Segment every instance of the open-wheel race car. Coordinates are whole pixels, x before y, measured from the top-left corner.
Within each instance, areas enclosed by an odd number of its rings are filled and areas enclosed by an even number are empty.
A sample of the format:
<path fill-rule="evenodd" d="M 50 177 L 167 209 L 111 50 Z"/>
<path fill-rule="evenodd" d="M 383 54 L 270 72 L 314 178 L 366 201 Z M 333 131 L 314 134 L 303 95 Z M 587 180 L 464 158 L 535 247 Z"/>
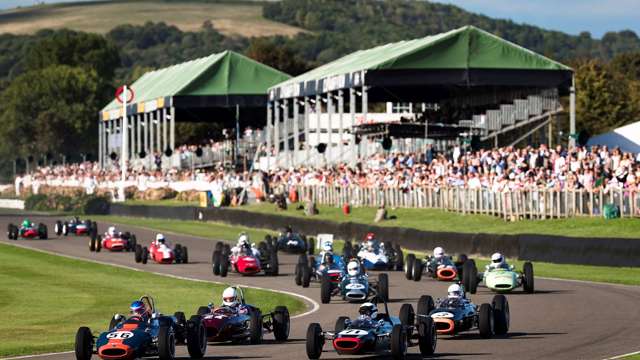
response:
<path fill-rule="evenodd" d="M 245 302 L 244 295 L 240 287 L 234 287 L 238 295 L 237 300 L 238 304 L 234 304 L 236 308 L 228 306 L 214 307 L 212 303 L 207 306 L 201 306 L 198 310 L 198 314 L 201 318 L 206 331 L 206 337 L 209 342 L 226 342 L 260 344 L 265 333 L 273 333 L 276 341 L 285 341 L 289 338 L 290 324 L 290 317 L 289 312 L 286 306 L 276 306 L 274 310 L 268 313 L 263 313 L 260 309 Z"/>
<path fill-rule="evenodd" d="M 157 357 L 163 360 L 174 360 L 176 345 L 186 345 L 191 358 L 196 359 L 202 358 L 206 352 L 207 343 L 205 330 L 199 315 L 194 315 L 187 321 L 183 312 L 177 312 L 172 316 L 166 316 L 157 311 L 152 298 L 148 296 L 142 296 L 139 301 L 146 307 L 144 314 L 133 314 L 129 317 L 117 314 L 111 320 L 108 330 L 95 337 L 88 327 L 80 327 L 76 333 L 75 346 L 75 355 L 77 360 L 89 360 L 95 353 L 100 359 L 111 360 L 125 360 L 152 357 Z"/>
<path fill-rule="evenodd" d="M 309 255 L 308 257 L 304 254 L 299 255 L 298 262 L 295 269 L 295 282 L 297 286 L 308 287 L 311 281 L 321 282 L 324 276 L 329 278 L 331 282 L 338 283 L 343 277 L 346 272 L 346 263 L 349 258 L 351 253 L 350 249 L 343 249 L 343 256 L 333 253 L 333 240 L 325 240 L 323 244 L 326 250 L 317 255 Z"/>
<path fill-rule="evenodd" d="M 257 250 L 250 246 L 241 246 L 233 249 L 227 244 L 221 242 L 217 242 L 212 254 L 212 273 L 226 278 L 229 270 L 235 271 L 239 274 L 247 276 L 258 274 L 262 272 L 268 276 L 277 276 L 279 272 L 279 263 L 277 251 L 274 247 L 262 242 L 259 245 Z"/>
<path fill-rule="evenodd" d="M 45 240 L 48 239 L 48 230 L 46 225 L 42 223 L 36 225 L 32 223 L 28 220 L 25 220 L 20 227 L 19 227 L 12 223 L 9 224 L 8 227 L 7 235 L 10 240 L 27 239 L 41 239 Z"/>
<path fill-rule="evenodd" d="M 468 261 L 468 257 L 464 254 L 459 255 L 455 262 L 451 256 L 442 254 L 438 256 L 427 256 L 423 258 L 418 258 L 413 254 L 410 253 L 405 260 L 404 269 L 405 277 L 409 280 L 420 281 L 423 274 L 427 274 L 431 278 L 442 281 L 455 281 L 462 280 L 463 266 Z"/>
<path fill-rule="evenodd" d="M 92 234 L 89 243 L 89 250 L 92 251 L 99 252 L 104 249 L 114 252 L 120 252 L 124 251 L 129 252 L 136 250 L 137 240 L 136 235 L 129 232 L 117 232 L 115 233 L 108 233 L 101 235 Z"/>
<path fill-rule="evenodd" d="M 500 293 L 510 292 L 517 288 L 522 287 L 524 292 L 529 293 L 534 293 L 534 274 L 532 262 L 524 262 L 522 271 L 517 271 L 514 266 L 505 263 L 495 267 L 488 265 L 483 273 L 478 273 L 475 262 L 469 261 L 465 266 L 463 274 L 463 283 L 465 287 L 470 293 L 475 294 L 480 283 L 491 290 Z"/>
<path fill-rule="evenodd" d="M 390 242 L 381 242 L 376 239 L 374 233 L 368 233 L 363 243 L 352 246 L 350 242 L 345 242 L 345 252 L 352 254 L 360 259 L 364 267 L 368 270 L 393 270 L 402 271 L 404 264 L 404 258 L 402 248 L 398 245 L 394 245 Z"/>
<path fill-rule="evenodd" d="M 323 304 L 330 303 L 332 297 L 341 297 L 344 301 L 353 302 L 363 302 L 376 296 L 385 301 L 389 300 L 389 284 L 388 275 L 385 273 L 378 274 L 378 280 L 372 280 L 358 259 L 354 258 L 347 263 L 347 271 L 340 277 L 333 277 L 328 274 L 322 275 L 320 288 L 321 296 L 321 301 Z"/>
<path fill-rule="evenodd" d="M 77 216 L 69 220 L 57 220 L 54 226 L 54 231 L 58 236 L 62 235 L 67 236 L 67 235 L 90 236 L 97 236 L 97 223 L 92 221 L 88 219 L 84 220 L 80 220 Z"/>
<path fill-rule="evenodd" d="M 504 295 L 500 294 L 494 296 L 491 303 L 484 303 L 478 306 L 464 296 L 464 287 L 457 284 L 449 286 L 451 295 L 451 287 L 457 286 L 462 290 L 460 295 L 453 297 L 449 296 L 443 299 L 438 299 L 435 305 L 431 296 L 426 296 L 425 307 L 435 324 L 438 334 L 443 335 L 455 335 L 461 332 L 473 330 L 477 329 L 481 337 L 486 338 L 490 338 L 495 335 L 504 335 L 509 331 L 510 318 L 509 305 L 507 299 Z"/>
<path fill-rule="evenodd" d="M 152 242 L 148 248 L 140 244 L 136 243 L 134 249 L 134 256 L 136 263 L 146 264 L 150 258 L 157 263 L 162 264 L 188 264 L 188 247 L 177 244 L 172 248 L 170 243 L 163 238 L 162 234 L 158 234 L 155 241 Z"/>
<path fill-rule="evenodd" d="M 425 313 L 415 313 L 412 304 L 403 304 L 398 317 L 391 316 L 388 309 L 387 303 L 376 297 L 372 302 L 361 305 L 358 318 L 353 320 L 348 317 L 338 317 L 333 331 L 323 331 L 319 323 L 313 323 L 308 326 L 306 338 L 306 352 L 309 359 L 319 359 L 322 353 L 325 342 L 329 340 L 336 352 L 340 355 L 359 355 L 363 354 L 384 355 L 397 359 L 405 359 L 409 347 L 418 346 L 422 356 L 430 356 L 435 352 L 437 341 L 436 329 L 433 320 Z"/>
<path fill-rule="evenodd" d="M 265 238 L 266 245 L 273 246 L 279 251 L 295 254 L 302 254 L 306 253 L 313 254 L 315 243 L 313 238 L 308 238 L 304 235 L 293 231 L 290 226 L 286 228 L 276 236 L 266 235 Z"/>

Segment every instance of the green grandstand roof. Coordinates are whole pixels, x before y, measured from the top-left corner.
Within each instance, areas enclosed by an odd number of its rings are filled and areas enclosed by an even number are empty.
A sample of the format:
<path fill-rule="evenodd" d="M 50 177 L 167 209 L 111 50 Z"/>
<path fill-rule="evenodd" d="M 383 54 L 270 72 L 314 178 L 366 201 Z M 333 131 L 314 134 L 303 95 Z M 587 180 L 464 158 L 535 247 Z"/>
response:
<path fill-rule="evenodd" d="M 315 93 L 320 93 L 337 89 L 361 85 L 359 73 L 375 71 L 438 70 L 467 70 L 471 69 L 496 70 L 573 71 L 569 67 L 473 26 L 466 26 L 448 32 L 417 39 L 392 43 L 365 50 L 357 51 L 272 87 L 269 92 L 277 91 L 271 97 L 287 97 Z M 364 84 L 369 84 L 365 75 Z"/>

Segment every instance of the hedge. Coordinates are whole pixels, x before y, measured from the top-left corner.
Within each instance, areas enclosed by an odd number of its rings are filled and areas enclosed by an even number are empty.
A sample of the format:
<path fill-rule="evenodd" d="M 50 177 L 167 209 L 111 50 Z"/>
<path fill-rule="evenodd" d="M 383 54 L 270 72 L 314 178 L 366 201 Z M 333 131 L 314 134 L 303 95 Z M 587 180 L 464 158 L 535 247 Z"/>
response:
<path fill-rule="evenodd" d="M 38 194 L 28 196 L 25 200 L 25 209 L 39 211 L 58 211 L 71 212 L 81 214 L 109 214 L 110 203 L 107 197 L 91 195 L 85 195 L 77 197 L 55 194 Z"/>

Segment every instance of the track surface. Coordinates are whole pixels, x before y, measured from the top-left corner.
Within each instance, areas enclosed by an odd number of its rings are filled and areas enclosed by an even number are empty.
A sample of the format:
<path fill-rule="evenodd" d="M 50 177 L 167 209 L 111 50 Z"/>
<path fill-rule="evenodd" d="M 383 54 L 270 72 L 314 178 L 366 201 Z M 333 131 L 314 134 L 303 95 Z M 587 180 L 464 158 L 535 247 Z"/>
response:
<path fill-rule="evenodd" d="M 634 287 L 536 279 L 536 294 L 526 295 L 520 291 L 507 295 L 511 313 L 511 325 L 508 337 L 484 340 L 476 332 L 464 333 L 455 337 L 439 337 L 436 357 L 444 359 L 600 359 L 638 350 L 640 329 L 640 287 Z M 243 277 L 232 273 L 225 279 L 212 276 L 210 262 L 214 241 L 183 235 L 168 235 L 168 240 L 189 246 L 190 265 L 135 264 L 132 253 L 89 252 L 87 237 L 56 238 L 53 232 L 54 217 L 34 217 L 32 221 L 46 223 L 52 236 L 51 240 L 17 240 L 21 245 L 72 256 L 123 265 L 151 271 L 204 280 L 214 280 L 293 292 L 310 297 L 319 303 L 319 286 L 313 283 L 308 290 L 295 286 L 292 275 L 297 256 L 280 255 L 282 275 L 274 278 L 261 276 Z M 266 335 L 263 345 L 209 345 L 206 359 L 306 359 L 304 338 L 309 322 L 319 322 L 324 329 L 332 329 L 337 317 L 343 315 L 356 317 L 358 306 L 337 301 L 320 307 L 319 311 L 292 321 L 290 341 L 284 344 L 272 342 L 272 335 Z M 401 272 L 390 272 L 390 313 L 397 315 L 401 304 L 407 302 L 415 306 L 420 295 L 429 294 L 435 298 L 446 295 L 447 284 L 425 279 L 418 283 L 406 280 Z M 147 244 L 154 238 L 155 232 L 128 226 L 120 226 L 121 230 L 131 231 L 136 234 L 139 243 Z M 493 294 L 481 287 L 471 298 L 475 303 L 490 302 Z M 5 230 L 9 222 L 17 223 L 23 219 L 16 216 L 0 215 L 0 226 Z M 331 351 L 331 344 L 326 343 L 322 359 L 347 359 Z M 57 354 L 33 358 L 52 359 L 72 359 L 74 354 Z M 409 348 L 410 358 L 420 359 L 417 348 Z M 177 354 L 187 359 L 185 348 L 179 346 Z M 99 231 L 104 231 L 109 224 L 99 223 Z M 9 242 L 3 231 L 0 241 Z M 214 303 L 219 303 L 221 299 L 213 299 Z M 203 304 L 212 299 L 202 299 Z"/>

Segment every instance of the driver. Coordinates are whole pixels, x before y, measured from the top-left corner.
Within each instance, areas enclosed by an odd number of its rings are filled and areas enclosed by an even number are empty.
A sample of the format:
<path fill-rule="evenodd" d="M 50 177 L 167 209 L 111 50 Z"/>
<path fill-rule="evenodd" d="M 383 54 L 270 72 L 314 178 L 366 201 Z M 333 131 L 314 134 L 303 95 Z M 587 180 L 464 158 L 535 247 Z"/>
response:
<path fill-rule="evenodd" d="M 234 256 L 241 255 L 252 255 L 256 257 L 260 256 L 259 250 L 255 249 L 250 242 L 249 234 L 242 232 L 239 236 L 237 243 L 231 250 L 231 251 Z"/>
<path fill-rule="evenodd" d="M 364 247 L 370 252 L 377 252 L 380 246 L 379 242 L 376 238 L 374 233 L 369 233 L 366 235 Z"/>
<path fill-rule="evenodd" d="M 158 246 L 166 245 L 166 239 L 164 235 L 160 233 L 159 232 L 156 236 L 156 240 L 155 241 Z"/>
<path fill-rule="evenodd" d="M 289 240 L 293 239 L 293 231 L 291 226 L 286 226 L 285 231 L 285 239 Z"/>
<path fill-rule="evenodd" d="M 333 245 L 331 241 L 324 241 L 322 245 L 322 252 L 319 254 L 322 255 L 324 258 L 324 255 L 328 253 L 333 254 Z"/>
<path fill-rule="evenodd" d="M 105 236 L 112 237 L 116 237 L 117 233 L 116 227 L 114 226 L 110 226 L 105 234 Z"/>
<path fill-rule="evenodd" d="M 358 319 L 361 320 L 365 320 L 376 321 L 378 316 L 378 310 L 375 304 L 370 302 L 364 302 L 359 308 L 359 315 Z"/>
<path fill-rule="evenodd" d="M 24 219 L 23 223 L 22 224 L 22 228 L 25 229 L 31 229 L 33 227 L 33 223 L 28 219 Z"/>
<path fill-rule="evenodd" d="M 441 261 L 446 257 L 445 252 L 443 248 L 441 247 L 435 247 L 433 251 L 433 256 L 436 260 Z"/>
<path fill-rule="evenodd" d="M 227 308 L 235 313 L 240 314 L 248 314 L 248 308 L 240 303 L 238 296 L 238 290 L 234 287 L 228 287 L 223 291 L 222 298 L 222 303 L 223 307 Z"/>
<path fill-rule="evenodd" d="M 78 216 L 76 216 L 72 218 L 71 223 L 74 224 L 80 224 L 81 222 Z"/>
<path fill-rule="evenodd" d="M 464 291 L 463 291 L 461 286 L 458 284 L 453 284 L 448 287 L 448 299 L 464 299 L 465 297 Z"/>
<path fill-rule="evenodd" d="M 488 270 L 499 269 L 508 269 L 510 268 L 506 261 L 504 257 L 501 253 L 494 253 L 491 257 L 491 263 L 486 266 L 487 271 Z"/>
<path fill-rule="evenodd" d="M 139 300 L 138 300 L 131 302 L 130 308 L 131 318 L 139 318 L 140 320 L 145 322 L 149 320 L 150 316 L 149 311 L 143 302 Z"/>
<path fill-rule="evenodd" d="M 356 276 L 360 274 L 360 265 L 358 261 L 353 260 L 349 262 L 347 266 L 347 272 L 349 276 Z"/>

